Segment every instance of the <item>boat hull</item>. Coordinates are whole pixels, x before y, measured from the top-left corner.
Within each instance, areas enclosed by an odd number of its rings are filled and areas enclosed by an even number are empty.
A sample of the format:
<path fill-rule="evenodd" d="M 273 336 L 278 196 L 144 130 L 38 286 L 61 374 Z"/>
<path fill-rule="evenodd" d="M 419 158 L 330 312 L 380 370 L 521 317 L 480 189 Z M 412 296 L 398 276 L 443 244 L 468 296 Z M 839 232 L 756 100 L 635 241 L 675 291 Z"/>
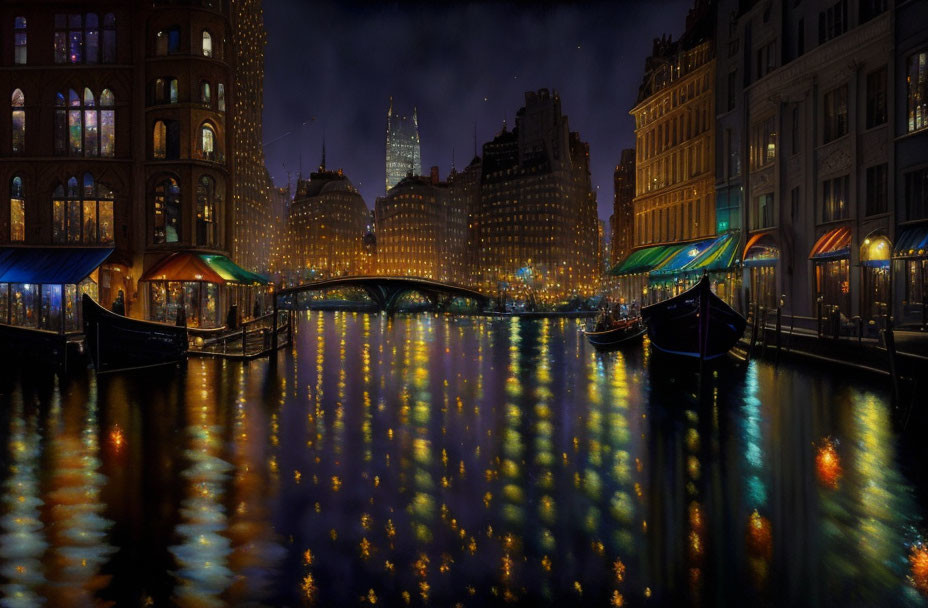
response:
<path fill-rule="evenodd" d="M 642 316 L 647 324 L 650 342 L 658 350 L 666 354 L 696 359 L 710 360 L 723 356 L 736 344 L 743 334 L 746 326 L 746 319 L 712 293 L 707 278 L 703 277 L 697 285 L 680 295 L 642 309 Z"/>
<path fill-rule="evenodd" d="M 188 346 L 187 328 L 129 318 L 108 311 L 85 294 L 82 301 L 85 338 L 90 356 L 97 371 L 103 372 L 148 367 L 176 363 L 185 357 Z"/>
<path fill-rule="evenodd" d="M 602 331 L 585 331 L 584 333 L 591 344 L 598 349 L 603 350 L 617 348 L 640 341 L 647 330 L 646 326 L 639 321 L 626 326 Z"/>

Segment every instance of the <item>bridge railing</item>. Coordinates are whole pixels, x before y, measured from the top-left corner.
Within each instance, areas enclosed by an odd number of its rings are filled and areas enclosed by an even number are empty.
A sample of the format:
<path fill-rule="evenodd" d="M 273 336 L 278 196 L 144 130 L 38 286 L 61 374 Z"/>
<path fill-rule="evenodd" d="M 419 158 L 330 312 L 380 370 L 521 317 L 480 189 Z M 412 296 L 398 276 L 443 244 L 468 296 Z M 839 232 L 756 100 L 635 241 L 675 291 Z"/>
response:
<path fill-rule="evenodd" d="M 193 354 L 213 355 L 240 358 L 248 358 L 260 356 L 276 350 L 277 347 L 289 344 L 290 334 L 290 311 L 281 310 L 264 315 L 243 323 L 238 328 L 192 329 L 188 330 L 191 339 L 189 350 Z"/>

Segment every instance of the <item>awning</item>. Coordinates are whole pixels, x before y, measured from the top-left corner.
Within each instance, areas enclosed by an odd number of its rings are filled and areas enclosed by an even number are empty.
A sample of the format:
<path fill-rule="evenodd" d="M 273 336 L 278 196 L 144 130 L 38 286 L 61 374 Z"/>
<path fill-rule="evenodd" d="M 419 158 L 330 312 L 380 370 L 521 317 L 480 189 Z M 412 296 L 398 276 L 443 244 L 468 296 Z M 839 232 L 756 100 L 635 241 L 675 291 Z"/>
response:
<path fill-rule="evenodd" d="M 168 256 L 156 264 L 142 275 L 139 281 L 202 281 L 220 284 L 264 285 L 270 281 L 259 275 L 245 270 L 235 264 L 225 256 L 210 254 L 201 254 L 186 252 L 178 252 Z"/>
<path fill-rule="evenodd" d="M 918 226 L 907 227 L 901 230 L 897 238 L 896 245 L 892 255 L 893 258 L 901 258 L 924 257 L 928 256 L 928 224 L 922 224 Z"/>
<path fill-rule="evenodd" d="M 611 270 L 609 273 L 618 276 L 648 272 L 658 265 L 675 252 L 677 248 L 670 246 L 655 246 L 637 250 L 631 253 L 626 259 Z"/>
<path fill-rule="evenodd" d="M 680 272 L 707 272 L 727 270 L 735 264 L 740 236 L 740 232 L 731 232 L 722 235 L 711 241 L 710 245 L 699 256 L 692 260 L 682 268 Z"/>
<path fill-rule="evenodd" d="M 810 259 L 821 260 L 836 259 L 849 257 L 850 253 L 850 249 L 851 231 L 849 227 L 843 226 L 831 230 L 822 235 L 816 242 L 810 253 Z"/>
<path fill-rule="evenodd" d="M 746 267 L 767 266 L 771 266 L 777 263 L 779 255 L 779 250 L 769 233 L 761 233 L 752 235 L 746 244 L 743 255 L 743 265 Z"/>
<path fill-rule="evenodd" d="M 888 269 L 890 265 L 890 261 L 892 250 L 892 244 L 886 236 L 877 233 L 867 237 L 861 244 L 859 259 L 860 265 L 867 267 Z"/>
<path fill-rule="evenodd" d="M 112 252 L 114 248 L 48 247 L 9 247 L 0 249 L 0 283 L 53 284 L 77 284 L 91 274 Z"/>
<path fill-rule="evenodd" d="M 650 276 L 665 276 L 675 274 L 682 271 L 685 267 L 693 262 L 712 245 L 714 239 L 708 239 L 684 244 L 679 244 L 672 246 L 674 252 L 650 272 Z"/>

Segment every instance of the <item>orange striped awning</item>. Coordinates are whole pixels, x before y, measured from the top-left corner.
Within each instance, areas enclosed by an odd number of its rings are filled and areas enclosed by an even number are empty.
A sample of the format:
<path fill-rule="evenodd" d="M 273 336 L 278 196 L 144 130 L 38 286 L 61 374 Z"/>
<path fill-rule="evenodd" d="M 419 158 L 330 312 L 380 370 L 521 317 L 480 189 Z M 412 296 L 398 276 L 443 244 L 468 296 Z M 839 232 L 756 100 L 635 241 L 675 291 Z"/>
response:
<path fill-rule="evenodd" d="M 817 240 L 810 253 L 810 259 L 833 259 L 837 258 L 848 257 L 850 253 L 851 229 L 846 226 L 841 226 L 833 229 L 825 233 Z"/>
<path fill-rule="evenodd" d="M 225 280 L 208 265 L 199 255 L 185 252 L 177 252 L 168 256 L 157 263 L 142 275 L 139 281 L 203 281 L 221 284 L 226 284 Z"/>

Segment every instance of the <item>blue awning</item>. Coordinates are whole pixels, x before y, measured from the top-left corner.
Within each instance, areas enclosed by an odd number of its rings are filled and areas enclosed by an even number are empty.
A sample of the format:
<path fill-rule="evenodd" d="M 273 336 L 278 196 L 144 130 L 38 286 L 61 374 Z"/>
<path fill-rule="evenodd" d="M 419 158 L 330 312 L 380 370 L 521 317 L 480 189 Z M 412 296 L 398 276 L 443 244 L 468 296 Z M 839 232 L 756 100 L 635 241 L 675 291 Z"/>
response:
<path fill-rule="evenodd" d="M 897 237 L 895 250 L 892 257 L 897 258 L 920 257 L 928 257 L 928 224 L 924 224 L 917 226 L 907 227 L 901 230 Z"/>
<path fill-rule="evenodd" d="M 77 284 L 93 272 L 113 252 L 113 248 L 30 247 L 0 247 L 0 283 L 53 284 Z"/>

